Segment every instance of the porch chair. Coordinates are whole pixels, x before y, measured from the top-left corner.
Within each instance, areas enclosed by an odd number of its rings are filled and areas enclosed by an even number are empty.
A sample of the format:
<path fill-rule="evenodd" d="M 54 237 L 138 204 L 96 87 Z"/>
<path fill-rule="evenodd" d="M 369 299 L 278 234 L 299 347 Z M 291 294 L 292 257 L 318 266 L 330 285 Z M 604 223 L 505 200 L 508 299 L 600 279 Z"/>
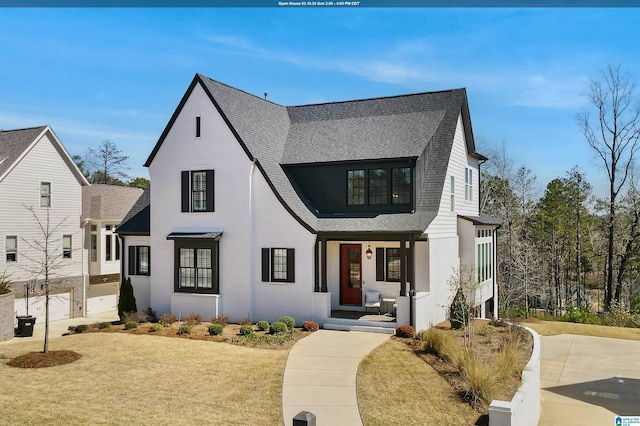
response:
<path fill-rule="evenodd" d="M 381 300 L 380 291 L 370 290 L 366 290 L 365 295 L 365 310 L 368 310 L 370 308 L 376 308 L 379 315 L 380 314 Z"/>

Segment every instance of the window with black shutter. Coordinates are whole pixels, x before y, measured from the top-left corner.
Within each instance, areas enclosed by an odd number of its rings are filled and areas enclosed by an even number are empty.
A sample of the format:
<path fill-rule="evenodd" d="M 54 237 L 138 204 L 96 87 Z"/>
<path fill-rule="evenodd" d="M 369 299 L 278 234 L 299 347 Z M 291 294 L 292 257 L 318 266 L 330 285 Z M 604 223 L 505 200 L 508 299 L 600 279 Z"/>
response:
<path fill-rule="evenodd" d="M 295 282 L 295 249 L 289 248 L 262 248 L 262 282 Z"/>
<path fill-rule="evenodd" d="M 202 170 L 198 171 L 181 171 L 181 212 L 214 212 L 214 170 Z"/>

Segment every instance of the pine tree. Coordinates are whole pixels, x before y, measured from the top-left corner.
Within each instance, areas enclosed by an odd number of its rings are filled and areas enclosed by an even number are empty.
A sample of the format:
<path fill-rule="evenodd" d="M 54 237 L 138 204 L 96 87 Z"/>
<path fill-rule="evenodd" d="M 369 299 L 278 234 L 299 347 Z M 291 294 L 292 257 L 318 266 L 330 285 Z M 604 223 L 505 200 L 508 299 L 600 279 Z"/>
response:
<path fill-rule="evenodd" d="M 123 281 L 121 288 L 119 301 L 118 306 L 118 316 L 122 319 L 125 313 L 137 311 L 136 302 L 130 278 Z"/>

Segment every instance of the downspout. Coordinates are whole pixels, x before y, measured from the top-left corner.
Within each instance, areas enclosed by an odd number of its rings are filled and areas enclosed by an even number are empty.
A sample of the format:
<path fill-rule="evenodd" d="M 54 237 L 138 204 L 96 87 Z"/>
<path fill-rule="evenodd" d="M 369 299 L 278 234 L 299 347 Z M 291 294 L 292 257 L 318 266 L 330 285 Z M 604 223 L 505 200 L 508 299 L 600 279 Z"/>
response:
<path fill-rule="evenodd" d="M 125 245 L 125 236 L 115 236 L 121 239 L 121 243 L 120 247 L 121 251 L 120 260 L 121 258 L 120 264 L 121 273 L 120 271 L 121 278 L 120 281 L 120 287 L 117 291 L 117 295 L 118 305 L 119 303 L 121 292 L 125 279 L 125 252 L 126 254 Z M 131 261 L 127 258 L 127 262 Z M 148 261 L 150 264 L 150 259 Z"/>
<path fill-rule="evenodd" d="M 249 274 L 250 287 L 249 296 L 250 310 L 249 314 L 250 318 L 254 318 L 255 302 L 255 242 L 255 227 L 253 209 L 253 176 L 256 164 L 256 159 L 253 159 L 249 175 L 249 220 L 250 224 L 249 249 L 249 265 L 250 263 Z"/>
<path fill-rule="evenodd" d="M 85 250 L 81 248 L 81 259 L 82 281 L 83 284 L 82 289 L 82 316 L 86 318 L 86 289 L 87 285 L 86 278 L 87 274 L 85 272 Z M 91 218 L 85 218 L 82 224 L 82 247 L 84 247 L 86 235 L 86 228 Z M 87 271 L 89 266 L 87 263 Z"/>

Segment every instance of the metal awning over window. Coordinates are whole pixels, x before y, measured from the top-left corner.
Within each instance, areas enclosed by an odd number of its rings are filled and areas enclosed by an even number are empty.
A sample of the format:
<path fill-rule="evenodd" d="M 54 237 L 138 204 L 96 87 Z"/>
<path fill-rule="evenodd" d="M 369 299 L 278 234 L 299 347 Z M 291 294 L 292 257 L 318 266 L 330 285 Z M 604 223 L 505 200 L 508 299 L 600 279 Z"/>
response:
<path fill-rule="evenodd" d="M 205 231 L 173 232 L 166 236 L 167 240 L 189 239 L 207 239 L 211 240 L 218 241 L 223 233 L 223 231 Z"/>

